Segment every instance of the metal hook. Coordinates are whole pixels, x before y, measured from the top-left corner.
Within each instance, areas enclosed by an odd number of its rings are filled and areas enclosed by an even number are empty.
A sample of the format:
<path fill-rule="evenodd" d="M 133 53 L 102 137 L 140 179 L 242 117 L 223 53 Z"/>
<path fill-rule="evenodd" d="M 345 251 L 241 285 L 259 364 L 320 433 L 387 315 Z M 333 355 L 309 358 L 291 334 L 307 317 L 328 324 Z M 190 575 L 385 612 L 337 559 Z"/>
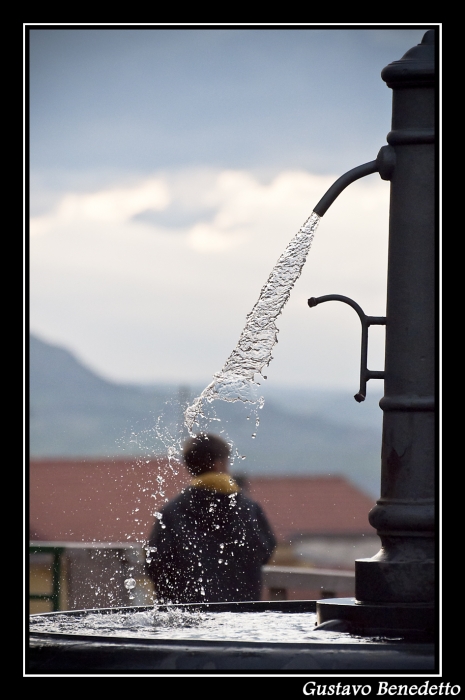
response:
<path fill-rule="evenodd" d="M 343 302 L 351 306 L 357 313 L 360 319 L 362 328 L 361 349 L 360 382 L 360 387 L 359 392 L 353 396 L 357 402 L 363 402 L 366 397 L 366 384 L 369 379 L 384 379 L 385 374 L 384 371 L 372 371 L 367 369 L 368 341 L 368 327 L 371 325 L 386 325 L 386 317 L 367 316 L 358 304 L 348 297 L 335 294 L 308 299 L 308 306 L 314 307 L 321 303 L 334 300 Z"/>

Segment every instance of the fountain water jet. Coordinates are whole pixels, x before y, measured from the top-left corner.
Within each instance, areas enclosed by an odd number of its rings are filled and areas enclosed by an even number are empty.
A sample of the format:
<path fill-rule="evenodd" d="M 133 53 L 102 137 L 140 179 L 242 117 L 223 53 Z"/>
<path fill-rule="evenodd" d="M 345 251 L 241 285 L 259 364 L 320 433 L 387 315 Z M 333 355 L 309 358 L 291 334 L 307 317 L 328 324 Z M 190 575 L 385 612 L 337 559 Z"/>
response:
<path fill-rule="evenodd" d="M 246 324 L 240 336 L 239 341 L 220 372 L 215 375 L 213 380 L 193 403 L 186 408 L 185 421 L 190 434 L 197 419 L 202 413 L 203 404 L 218 399 L 226 401 L 243 401 L 263 405 L 263 397 L 256 397 L 256 390 L 259 385 L 255 380 L 256 375 L 260 375 L 272 359 L 272 350 L 277 340 L 278 330 L 274 321 L 281 313 L 288 300 L 291 291 L 300 274 L 310 248 L 320 217 L 313 212 L 286 248 L 273 269 L 252 310 L 248 315 Z"/>
<path fill-rule="evenodd" d="M 376 160 L 351 171 L 338 180 L 313 210 L 320 218 L 346 186 L 360 177 L 376 172 L 391 185 L 387 306 L 386 317 L 376 317 L 386 324 L 385 368 L 382 373 L 370 373 L 363 358 L 368 326 L 374 321 L 358 310 L 363 326 L 361 386 L 356 400 L 363 400 L 367 381 L 375 376 L 385 379 L 385 395 L 380 403 L 383 413 L 381 496 L 368 517 L 380 536 L 382 550 L 373 558 L 356 561 L 356 598 L 317 601 L 260 602 L 171 606 L 175 610 L 246 614 L 259 611 L 317 614 L 317 632 L 339 629 L 361 637 L 358 644 L 315 642 L 307 643 L 204 641 L 134 639 L 32 632 L 30 639 L 29 668 L 41 672 L 72 670 L 220 670 L 355 671 L 435 671 L 436 661 L 434 643 L 437 589 L 434 578 L 434 493 L 436 460 L 434 405 L 435 371 L 435 249 L 436 211 L 434 126 L 435 106 L 435 30 L 428 30 L 420 44 L 383 70 L 382 77 L 393 91 L 392 129 Z M 134 608 L 64 613 L 70 618 L 97 612 L 106 615 L 142 610 Z M 58 612 L 32 616 L 37 619 L 52 619 Z M 320 297 L 311 306 L 326 300 Z"/>

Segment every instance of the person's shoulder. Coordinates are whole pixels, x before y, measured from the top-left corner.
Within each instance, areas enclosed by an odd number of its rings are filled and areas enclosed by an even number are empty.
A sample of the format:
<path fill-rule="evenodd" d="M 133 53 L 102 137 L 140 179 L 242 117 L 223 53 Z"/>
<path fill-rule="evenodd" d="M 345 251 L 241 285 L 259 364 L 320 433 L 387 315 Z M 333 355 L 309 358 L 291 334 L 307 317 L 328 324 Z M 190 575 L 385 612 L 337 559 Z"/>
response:
<path fill-rule="evenodd" d="M 254 510 L 262 510 L 260 504 L 249 496 L 244 493 L 245 492 L 240 491 L 237 495 L 237 500 L 238 504 L 249 509 Z"/>

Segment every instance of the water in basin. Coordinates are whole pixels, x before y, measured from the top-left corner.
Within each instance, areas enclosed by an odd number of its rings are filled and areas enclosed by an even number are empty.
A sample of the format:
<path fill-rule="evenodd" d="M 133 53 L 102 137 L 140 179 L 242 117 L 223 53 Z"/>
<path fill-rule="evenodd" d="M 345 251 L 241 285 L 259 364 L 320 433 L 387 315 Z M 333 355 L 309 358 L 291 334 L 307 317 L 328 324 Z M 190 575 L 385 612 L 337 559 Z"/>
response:
<path fill-rule="evenodd" d="M 30 616 L 30 632 L 34 633 L 146 639 L 228 641 L 275 643 L 351 643 L 355 644 L 380 643 L 380 638 L 359 637 L 352 634 L 320 629 L 315 629 L 317 614 L 308 612 L 300 613 L 289 613 L 273 611 L 253 612 L 211 612 L 187 611 L 175 608 L 166 610 L 159 610 L 155 607 L 150 610 L 134 611 L 114 610 L 109 613 L 92 611 L 71 615 L 55 613 L 50 615 L 44 614 Z"/>

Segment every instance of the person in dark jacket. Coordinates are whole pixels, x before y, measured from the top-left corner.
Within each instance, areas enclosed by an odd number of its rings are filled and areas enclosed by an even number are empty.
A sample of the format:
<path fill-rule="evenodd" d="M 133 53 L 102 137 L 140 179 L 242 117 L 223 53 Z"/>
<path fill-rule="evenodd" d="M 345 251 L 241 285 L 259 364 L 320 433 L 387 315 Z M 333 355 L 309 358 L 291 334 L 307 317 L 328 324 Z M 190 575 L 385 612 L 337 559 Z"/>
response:
<path fill-rule="evenodd" d="M 147 547 L 146 571 L 154 584 L 156 597 L 159 602 L 185 603 L 245 601 L 261 600 L 261 567 L 269 560 L 276 545 L 276 539 L 260 505 L 245 495 L 228 472 L 230 448 L 224 440 L 212 434 L 201 434 L 186 440 L 183 451 L 185 466 L 193 478 L 189 486 L 164 506 L 152 530 Z"/>

